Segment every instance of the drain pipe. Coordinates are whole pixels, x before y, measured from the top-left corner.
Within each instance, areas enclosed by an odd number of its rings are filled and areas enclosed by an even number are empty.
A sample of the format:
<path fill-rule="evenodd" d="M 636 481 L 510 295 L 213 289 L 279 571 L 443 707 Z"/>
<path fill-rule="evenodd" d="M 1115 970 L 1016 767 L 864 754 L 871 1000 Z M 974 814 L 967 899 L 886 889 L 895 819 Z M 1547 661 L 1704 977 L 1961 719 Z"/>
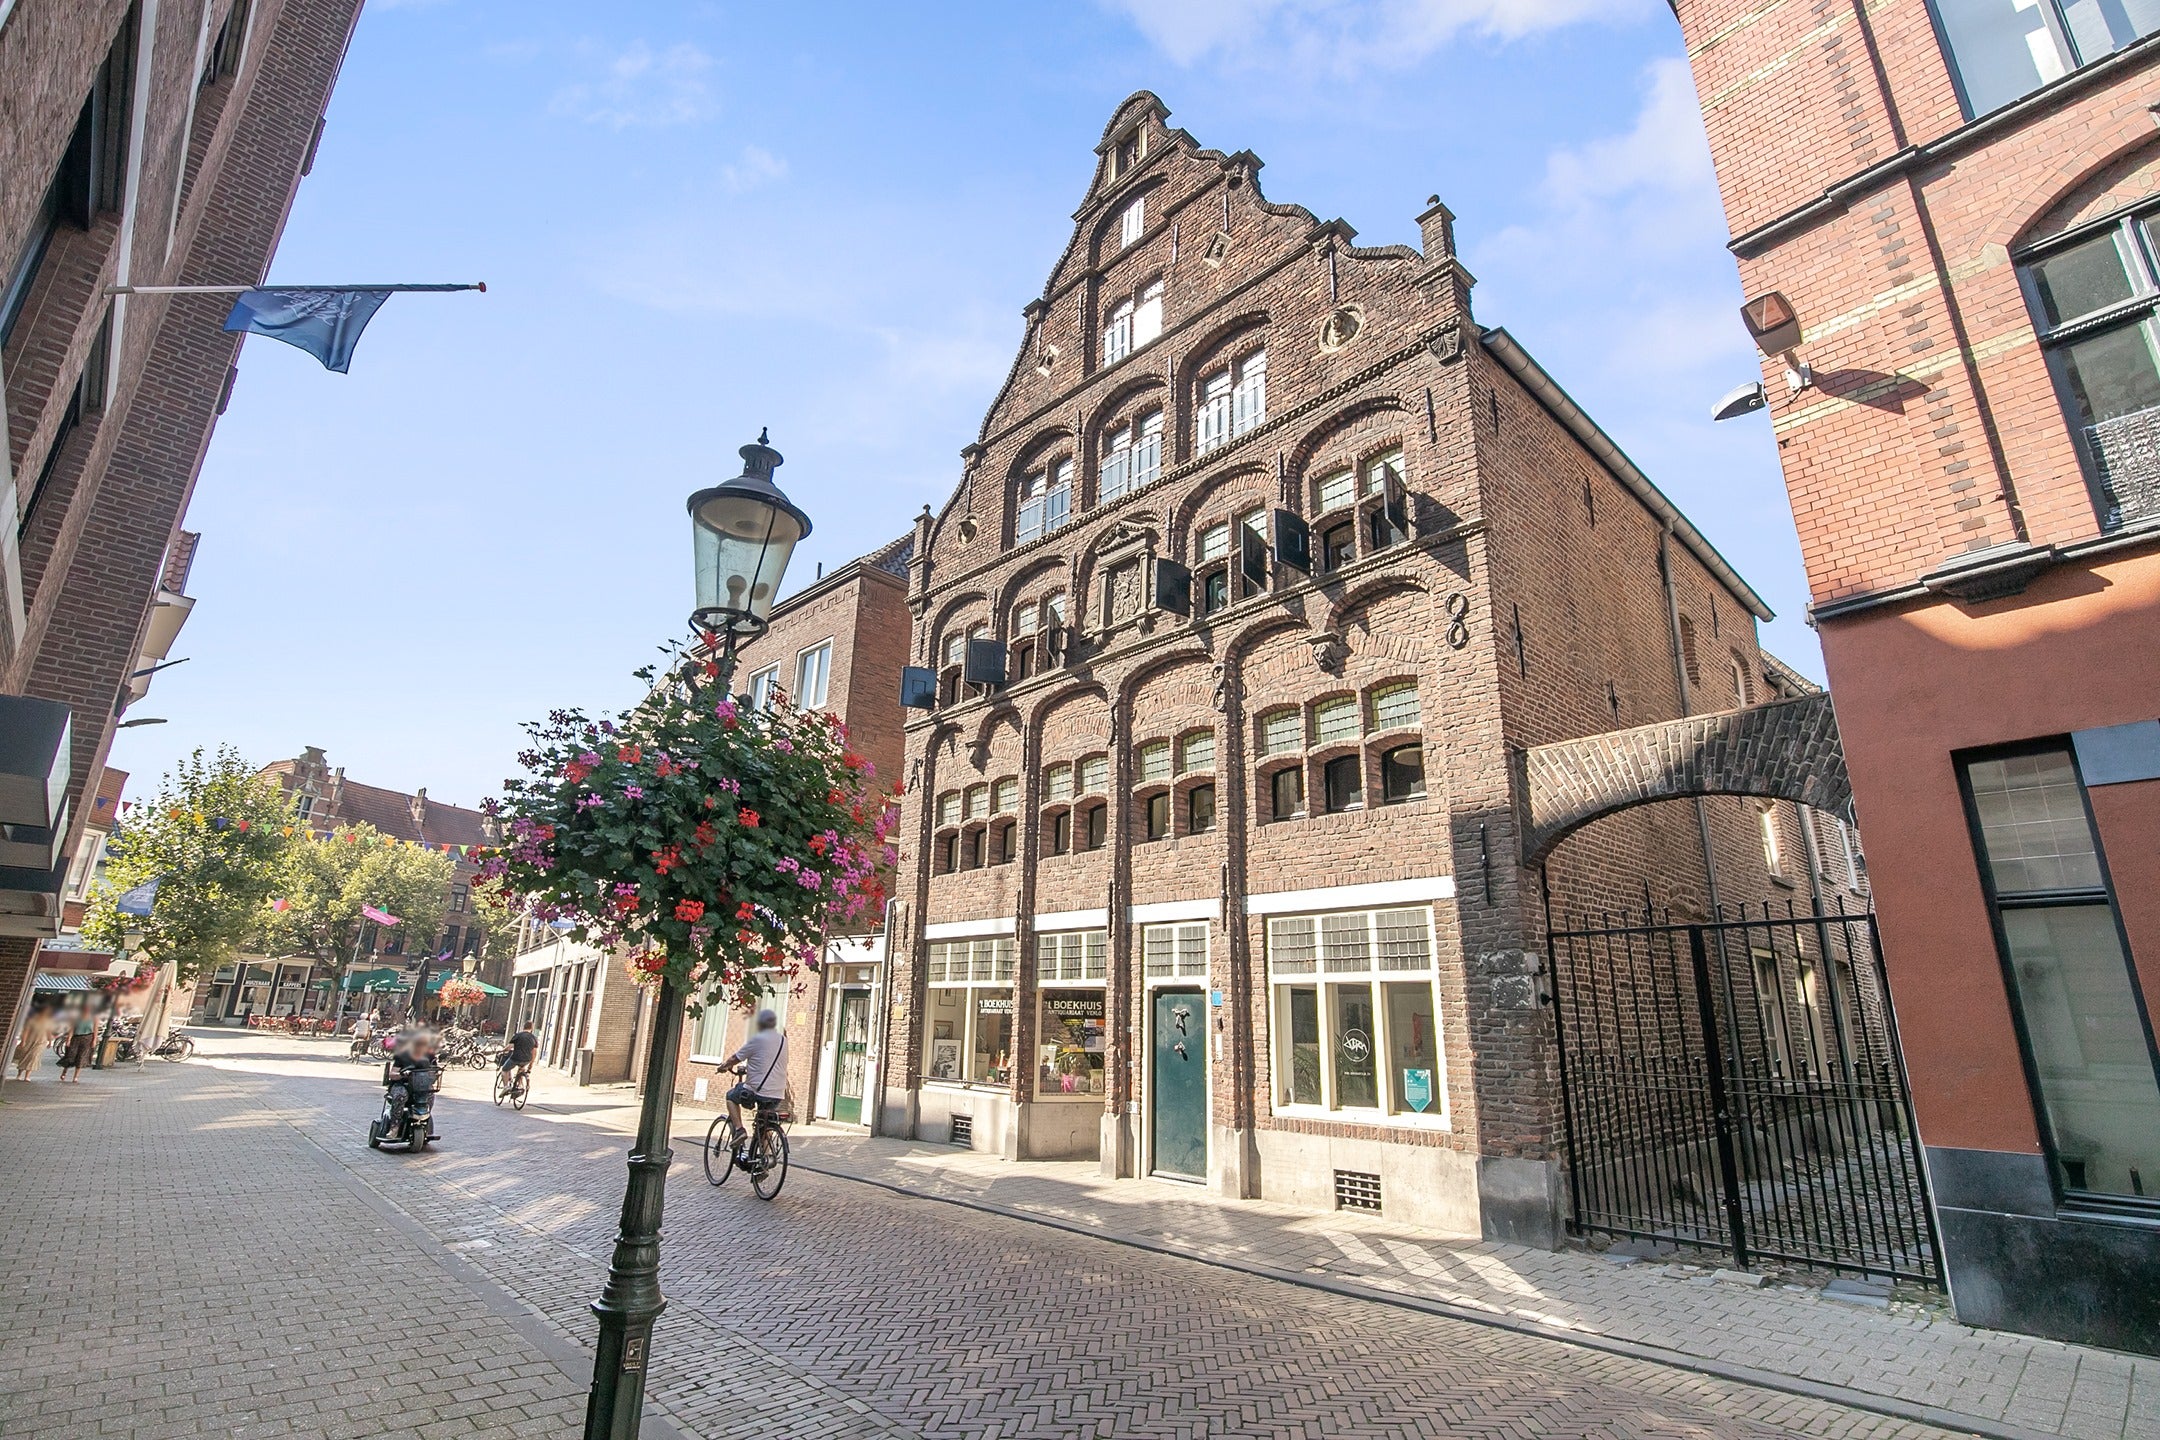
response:
<path fill-rule="evenodd" d="M 888 1083 L 892 1025 L 893 987 L 893 961 L 895 918 L 901 902 L 895 897 L 889 897 L 885 906 L 883 930 L 884 948 L 879 988 L 881 998 L 880 1031 L 876 1071 L 875 1097 L 865 1096 L 865 1104 L 875 1103 L 867 1122 L 871 1136 L 880 1135 Z"/>
<path fill-rule="evenodd" d="M 1693 703 L 1680 632 L 1677 596 L 1671 568 L 1670 544 L 1674 527 L 1669 520 L 1659 535 L 1658 564 L 1667 610 L 1669 645 L 1682 717 L 1693 714 Z M 1693 799 L 1699 842 L 1704 862 L 1709 901 L 1713 915 L 1722 919 L 1721 897 L 1705 798 L 1696 795 Z"/>

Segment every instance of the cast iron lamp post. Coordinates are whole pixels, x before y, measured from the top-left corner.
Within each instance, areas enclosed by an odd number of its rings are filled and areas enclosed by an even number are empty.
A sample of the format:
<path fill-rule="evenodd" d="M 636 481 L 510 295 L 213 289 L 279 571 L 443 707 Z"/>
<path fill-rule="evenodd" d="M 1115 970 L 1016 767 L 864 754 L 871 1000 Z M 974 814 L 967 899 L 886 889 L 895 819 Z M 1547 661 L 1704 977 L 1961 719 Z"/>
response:
<path fill-rule="evenodd" d="M 673 1094 L 685 1004 L 673 981 L 663 977 L 656 998 L 639 1127 L 632 1153 L 618 1236 L 603 1294 L 591 1307 L 600 1321 L 596 1363 L 584 1432 L 585 1440 L 638 1440 L 653 1325 L 666 1304 L 657 1280 L 665 1179 L 672 1157 L 670 1142 Z M 690 495 L 687 505 L 693 528 L 697 606 L 689 620 L 694 633 L 713 647 L 721 693 L 731 685 L 740 643 L 762 634 L 794 546 L 811 531 L 810 520 L 773 484 L 772 473 L 782 460 L 762 432 L 757 442 L 741 447 L 744 474 Z M 699 667 L 694 658 L 684 675 L 696 675 Z"/>

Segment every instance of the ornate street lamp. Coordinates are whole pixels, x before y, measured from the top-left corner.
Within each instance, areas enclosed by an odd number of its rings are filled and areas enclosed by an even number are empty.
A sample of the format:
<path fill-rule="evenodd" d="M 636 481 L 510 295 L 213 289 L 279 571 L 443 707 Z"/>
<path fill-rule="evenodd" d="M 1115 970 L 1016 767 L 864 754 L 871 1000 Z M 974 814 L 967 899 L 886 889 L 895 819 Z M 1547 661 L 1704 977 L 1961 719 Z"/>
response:
<path fill-rule="evenodd" d="M 657 1280 L 665 1175 L 673 1158 L 670 1143 L 673 1091 L 684 1018 L 683 997 L 671 980 L 663 978 L 656 994 L 640 1118 L 616 1243 L 604 1292 L 592 1307 L 600 1323 L 595 1369 L 584 1432 L 585 1440 L 638 1440 L 653 1324 L 667 1304 Z M 776 487 L 771 476 L 783 459 L 762 430 L 758 441 L 740 448 L 744 474 L 693 494 L 687 502 L 693 530 L 697 605 L 689 620 L 698 642 L 713 649 L 721 692 L 732 683 L 739 644 L 763 633 L 794 547 L 811 529 L 810 519 Z M 688 675 L 702 668 L 694 659 Z"/>

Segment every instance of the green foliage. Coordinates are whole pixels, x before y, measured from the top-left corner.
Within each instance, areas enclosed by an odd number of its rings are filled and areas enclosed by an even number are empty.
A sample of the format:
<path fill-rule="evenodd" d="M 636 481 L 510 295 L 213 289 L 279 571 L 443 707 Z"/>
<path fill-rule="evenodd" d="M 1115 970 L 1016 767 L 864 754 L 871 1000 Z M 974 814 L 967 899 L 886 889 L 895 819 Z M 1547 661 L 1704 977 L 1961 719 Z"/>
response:
<path fill-rule="evenodd" d="M 885 894 L 879 869 L 893 860 L 885 841 L 898 812 L 875 786 L 870 762 L 846 748 L 844 727 L 830 714 L 796 711 L 781 698 L 767 711 L 743 709 L 732 699 L 672 681 L 651 692 L 642 704 L 608 721 L 562 711 L 527 729 L 537 743 L 519 757 L 532 778 L 511 781 L 495 811 L 504 817 L 504 844 L 482 860 L 482 873 L 524 899 L 540 920 L 571 919 L 575 937 L 631 947 L 630 966 L 642 980 L 664 976 L 688 996 L 693 1012 L 714 1001 L 745 1002 L 816 956 L 827 932 L 879 914 Z"/>
<path fill-rule="evenodd" d="M 140 928 L 142 939 L 126 948 L 148 964 L 173 963 L 183 984 L 236 958 L 273 894 L 299 822 L 289 799 L 274 781 L 261 778 L 231 747 L 220 747 L 213 758 L 199 748 L 162 779 L 155 799 L 136 806 L 111 840 L 105 879 L 90 900 L 82 930 L 89 943 L 119 950 L 130 928 Z M 121 893 L 155 878 L 161 882 L 148 918 L 121 916 L 114 905 Z"/>
<path fill-rule="evenodd" d="M 308 957 L 322 965 L 334 984 L 341 983 L 364 925 L 363 905 L 386 911 L 402 920 L 394 933 L 404 938 L 407 953 L 431 955 L 443 923 L 446 891 L 457 868 L 448 855 L 398 843 L 366 825 L 340 827 L 324 841 L 302 836 L 291 848 L 280 871 L 278 896 L 287 908 L 263 913 L 257 945 L 263 955 Z M 393 938 L 387 929 L 378 936 L 378 945 Z"/>

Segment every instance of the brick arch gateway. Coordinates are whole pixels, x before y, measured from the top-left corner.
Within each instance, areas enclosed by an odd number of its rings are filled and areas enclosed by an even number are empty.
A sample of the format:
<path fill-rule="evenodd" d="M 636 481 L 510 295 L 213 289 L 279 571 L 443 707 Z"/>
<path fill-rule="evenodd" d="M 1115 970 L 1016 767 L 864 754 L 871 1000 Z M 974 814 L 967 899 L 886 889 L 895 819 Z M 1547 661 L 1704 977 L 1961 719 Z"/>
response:
<path fill-rule="evenodd" d="M 1699 796 L 1734 795 L 1790 800 L 1839 815 L 1849 815 L 1852 796 L 1835 716 L 1827 693 L 1817 693 L 1726 712 L 1694 716 L 1530 748 L 1522 754 L 1523 863 L 1538 867 L 1563 839 L 1600 818 L 1650 802 Z"/>
<path fill-rule="evenodd" d="M 1727 1253 L 1741 1270 L 1768 1261 L 1941 1285 L 1941 1260 L 1871 911 L 1722 910 L 1690 923 L 1650 914 L 1546 933 L 1545 977 L 1554 1020 L 1567 1139 L 1568 1223 L 1573 1234 Z M 1816 693 L 1527 749 L 1518 758 L 1524 865 L 1539 868 L 1561 840 L 1604 817 L 1655 801 L 1722 795 L 1785 800 L 1850 817 L 1851 788 L 1829 695 Z"/>

